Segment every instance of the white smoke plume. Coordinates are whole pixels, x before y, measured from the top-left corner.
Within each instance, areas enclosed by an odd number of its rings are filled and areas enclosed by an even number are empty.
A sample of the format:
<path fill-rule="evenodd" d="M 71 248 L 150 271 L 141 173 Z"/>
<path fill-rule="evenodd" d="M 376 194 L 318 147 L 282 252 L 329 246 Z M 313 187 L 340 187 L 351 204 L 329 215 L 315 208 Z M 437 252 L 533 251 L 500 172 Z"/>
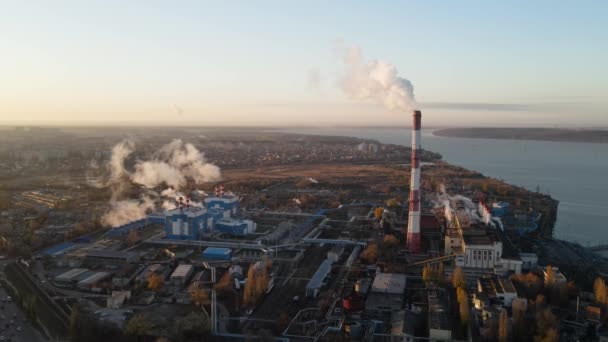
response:
<path fill-rule="evenodd" d="M 164 183 L 177 189 L 185 185 L 187 179 L 191 179 L 197 184 L 205 182 L 216 181 L 220 179 L 220 169 L 216 166 L 206 162 L 202 154 L 192 144 L 188 143 L 184 144 L 180 139 L 176 139 L 164 146 L 156 153 L 155 159 L 150 161 L 141 161 L 136 164 L 135 171 L 131 176 L 131 180 L 135 183 L 142 185 L 148 188 L 153 188 Z"/>
<path fill-rule="evenodd" d="M 102 218 L 102 223 L 115 227 L 146 217 L 147 212 L 155 208 L 155 199 L 162 199 L 162 207 L 167 210 L 177 208 L 177 199 L 181 197 L 185 204 L 186 196 L 178 191 L 190 180 L 197 184 L 205 182 L 221 180 L 220 169 L 216 166 L 206 162 L 202 153 L 189 143 L 184 144 L 181 140 L 177 139 L 164 146 L 154 154 L 151 160 L 141 160 L 137 162 L 133 171 L 128 170 L 124 164 L 125 159 L 134 151 L 134 143 L 130 140 L 124 140 L 113 147 L 112 154 L 108 167 L 110 172 L 109 180 L 105 181 L 105 186 L 110 186 L 112 190 L 112 196 L 110 202 L 110 209 Z M 130 182 L 149 188 L 147 193 L 138 200 L 121 200 L 122 194 Z M 170 187 L 159 194 L 151 189 L 163 184 Z M 190 206 L 202 206 L 202 203 L 190 201 Z"/>
<path fill-rule="evenodd" d="M 372 60 L 366 61 L 363 56 L 361 50 L 357 47 L 346 47 L 338 44 L 338 49 L 341 54 L 344 63 L 346 67 L 346 71 L 339 83 L 342 90 L 354 99 L 368 101 L 374 101 L 390 109 L 394 109 L 406 111 L 411 111 L 417 107 L 414 95 L 413 85 L 408 79 L 398 76 L 398 71 L 394 66 L 386 62 L 379 60 Z"/>
<path fill-rule="evenodd" d="M 110 178 L 111 182 L 117 182 L 128 173 L 125 168 L 124 163 L 125 159 L 134 151 L 134 144 L 132 140 L 126 139 L 115 145 L 112 149 L 112 153 L 110 161 Z"/>
<path fill-rule="evenodd" d="M 147 214 L 147 212 L 153 209 L 155 205 L 153 199 L 147 196 L 143 196 L 140 200 L 124 200 L 111 202 L 111 210 L 102 216 L 102 223 L 113 227 L 117 227 L 133 221 L 145 218 Z"/>
<path fill-rule="evenodd" d="M 446 192 L 446 188 L 444 184 L 439 184 L 439 197 L 435 202 L 435 208 L 443 208 L 444 215 L 447 221 L 450 222 L 457 216 L 462 226 L 467 226 L 472 223 L 485 223 L 494 226 L 494 222 L 490 220 L 486 220 L 480 215 L 479 206 L 474 203 L 470 198 L 460 195 L 450 195 Z M 462 204 L 458 208 L 454 208 L 453 203 L 458 203 Z"/>

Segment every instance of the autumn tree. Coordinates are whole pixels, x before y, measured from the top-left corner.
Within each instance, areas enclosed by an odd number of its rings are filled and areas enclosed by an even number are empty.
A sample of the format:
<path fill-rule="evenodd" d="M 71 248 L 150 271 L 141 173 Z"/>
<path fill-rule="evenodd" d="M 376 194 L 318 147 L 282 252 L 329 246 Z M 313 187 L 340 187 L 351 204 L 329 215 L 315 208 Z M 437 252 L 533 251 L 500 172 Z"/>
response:
<path fill-rule="evenodd" d="M 233 278 L 230 272 L 225 272 L 220 279 L 214 286 L 214 289 L 219 292 L 225 291 L 226 290 L 232 287 L 233 282 Z"/>
<path fill-rule="evenodd" d="M 508 315 L 506 310 L 502 309 L 500 313 L 498 325 L 498 338 L 500 342 L 506 342 L 509 340 L 510 324 Z"/>
<path fill-rule="evenodd" d="M 557 342 L 559 339 L 559 335 L 557 331 L 558 326 L 556 318 L 548 307 L 544 309 L 539 311 L 536 315 L 536 335 L 534 338 L 535 341 L 544 342 Z"/>
<path fill-rule="evenodd" d="M 534 298 L 539 294 L 543 287 L 543 282 L 538 276 L 530 272 L 526 274 L 515 274 L 511 276 L 511 280 L 519 285 L 522 289 L 526 298 L 530 299 Z"/>
<path fill-rule="evenodd" d="M 388 234 L 384 236 L 383 241 L 383 247 L 392 248 L 396 247 L 399 245 L 399 241 L 395 236 L 391 234 Z"/>
<path fill-rule="evenodd" d="M 386 205 L 389 207 L 397 207 L 399 205 L 399 201 L 395 198 L 391 198 L 386 201 Z"/>
<path fill-rule="evenodd" d="M 148 289 L 155 291 L 159 290 L 163 287 L 164 283 L 164 279 L 162 275 L 161 275 L 156 272 L 151 272 L 148 274 L 147 281 L 147 285 Z"/>
<path fill-rule="evenodd" d="M 135 229 L 131 229 L 128 234 L 126 240 L 126 242 L 128 246 L 132 246 L 136 244 L 140 239 L 139 240 L 139 235 Z"/>
<path fill-rule="evenodd" d="M 378 255 L 378 248 L 376 244 L 371 244 L 366 247 L 366 249 L 360 254 L 360 259 L 364 260 L 366 263 L 371 264 L 375 263 L 377 259 Z"/>
<path fill-rule="evenodd" d="M 384 208 L 380 207 L 376 207 L 378 208 L 375 208 L 374 213 L 375 218 L 380 219 L 382 218 L 382 215 L 384 211 Z"/>
<path fill-rule="evenodd" d="M 269 279 L 268 272 L 269 266 L 269 261 L 267 260 L 263 262 L 258 262 L 249 266 L 248 273 L 243 293 L 243 301 L 246 306 L 254 305 L 258 301 L 260 297 L 264 295 L 268 288 Z"/>
<path fill-rule="evenodd" d="M 459 310 L 461 321 L 462 323 L 466 325 L 470 320 L 470 311 L 469 300 L 468 295 L 465 289 L 461 287 L 457 287 L 457 298 L 459 305 Z"/>
<path fill-rule="evenodd" d="M 71 308 L 71 312 L 69 318 L 69 334 L 70 338 L 72 341 L 76 341 L 78 337 L 78 333 L 80 328 L 80 316 L 81 318 L 80 311 L 78 305 L 73 305 Z"/>
<path fill-rule="evenodd" d="M 555 284 L 555 273 L 551 265 L 548 265 L 546 269 L 545 283 L 545 287 L 549 288 Z"/>
<path fill-rule="evenodd" d="M 255 304 L 256 294 L 255 285 L 256 287 L 255 278 L 255 272 L 252 264 L 249 268 L 248 273 L 243 291 L 243 301 L 244 305 L 249 306 Z"/>
<path fill-rule="evenodd" d="M 209 296 L 207 290 L 199 286 L 198 283 L 193 283 L 189 290 L 189 293 L 191 301 L 197 305 L 201 306 L 202 305 L 207 303 L 209 299 Z"/>
<path fill-rule="evenodd" d="M 423 268 L 422 274 L 422 278 L 425 283 L 427 283 L 431 281 L 432 279 L 432 275 L 431 273 L 432 271 L 429 265 L 427 264 L 425 264 Z"/>
<path fill-rule="evenodd" d="M 264 264 L 263 266 L 256 270 L 255 279 L 256 284 L 255 285 L 256 290 L 258 297 L 262 295 L 263 293 L 267 291 L 268 287 L 269 278 L 267 268 Z"/>
<path fill-rule="evenodd" d="M 463 290 L 466 286 L 465 276 L 462 267 L 458 266 L 454 270 L 452 278 L 453 286 L 456 288 L 463 288 Z"/>
<path fill-rule="evenodd" d="M 597 277 L 595 280 L 594 285 L 594 295 L 595 299 L 598 303 L 602 305 L 606 305 L 607 300 L 608 296 L 608 289 L 606 285 L 606 283 L 601 277 Z"/>
<path fill-rule="evenodd" d="M 149 330 L 151 329 L 151 325 L 148 321 L 143 314 L 137 314 L 131 318 L 127 323 L 125 329 L 125 333 L 131 336 L 135 336 L 137 340 L 139 340 L 148 334 Z"/>

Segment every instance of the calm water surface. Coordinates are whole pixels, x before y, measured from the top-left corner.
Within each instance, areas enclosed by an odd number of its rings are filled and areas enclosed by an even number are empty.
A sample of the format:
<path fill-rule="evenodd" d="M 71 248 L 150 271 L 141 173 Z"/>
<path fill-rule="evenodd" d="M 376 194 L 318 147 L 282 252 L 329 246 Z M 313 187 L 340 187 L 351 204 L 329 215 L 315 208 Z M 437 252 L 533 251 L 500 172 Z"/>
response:
<path fill-rule="evenodd" d="M 457 138 L 434 136 L 430 130 L 423 130 L 422 147 L 442 154 L 444 160 L 452 164 L 457 165 L 533 190 L 539 186 L 542 193 L 547 193 L 560 201 L 557 221 L 554 236 L 562 239 L 576 241 L 584 245 L 608 242 L 608 144 L 567 143 L 553 142 Z M 282 131 L 294 133 L 349 136 L 376 140 L 386 143 L 410 146 L 411 136 L 409 129 L 389 129 L 311 128 L 309 129 L 290 129 Z"/>

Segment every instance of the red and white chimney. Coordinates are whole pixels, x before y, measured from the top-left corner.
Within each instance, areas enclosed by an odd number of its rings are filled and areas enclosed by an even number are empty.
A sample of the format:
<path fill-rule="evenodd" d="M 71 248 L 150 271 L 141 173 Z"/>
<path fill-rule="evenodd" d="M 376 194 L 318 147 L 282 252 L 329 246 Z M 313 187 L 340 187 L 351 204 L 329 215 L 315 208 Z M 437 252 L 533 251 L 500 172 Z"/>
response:
<path fill-rule="evenodd" d="M 421 113 L 418 109 L 413 112 L 412 139 L 411 166 L 411 176 L 409 202 L 408 228 L 407 233 L 407 247 L 411 253 L 416 254 L 420 253 L 420 217 L 421 213 L 420 198 L 420 177 L 421 125 Z"/>

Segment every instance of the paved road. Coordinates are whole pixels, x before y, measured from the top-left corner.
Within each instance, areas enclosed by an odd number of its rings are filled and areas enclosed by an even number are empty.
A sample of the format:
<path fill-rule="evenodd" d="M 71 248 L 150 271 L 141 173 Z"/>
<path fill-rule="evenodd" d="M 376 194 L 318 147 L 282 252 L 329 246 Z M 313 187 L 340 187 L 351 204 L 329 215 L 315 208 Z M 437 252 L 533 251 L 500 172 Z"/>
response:
<path fill-rule="evenodd" d="M 4 288 L 0 287 L 0 342 L 6 341 L 29 342 L 38 342 L 47 341 L 26 319 L 24 314 L 16 304 L 12 301 L 7 301 L 7 294 Z"/>

